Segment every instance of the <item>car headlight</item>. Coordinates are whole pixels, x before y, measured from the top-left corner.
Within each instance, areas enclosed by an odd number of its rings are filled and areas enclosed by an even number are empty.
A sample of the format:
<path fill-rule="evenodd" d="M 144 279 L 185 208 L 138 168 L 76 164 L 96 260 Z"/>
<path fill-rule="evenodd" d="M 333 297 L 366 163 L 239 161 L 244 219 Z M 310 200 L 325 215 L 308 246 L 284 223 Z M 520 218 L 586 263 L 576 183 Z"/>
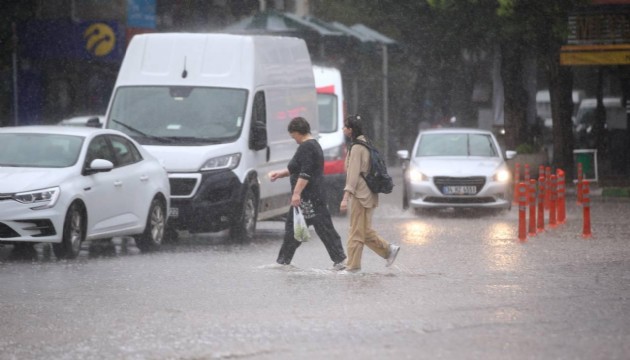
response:
<path fill-rule="evenodd" d="M 36 204 L 39 205 L 32 208 L 34 210 L 49 208 L 55 205 L 60 193 L 60 187 L 54 187 L 50 188 L 25 192 L 17 193 L 12 196 L 12 199 L 21 203 L 26 204 Z"/>
<path fill-rule="evenodd" d="M 239 152 L 234 154 L 226 155 L 218 157 L 212 158 L 205 162 L 203 166 L 200 169 L 200 171 L 216 170 L 221 169 L 233 169 L 237 167 L 240 161 L 241 155 Z"/>
<path fill-rule="evenodd" d="M 507 170 L 503 169 L 498 171 L 494 174 L 493 179 L 494 181 L 504 183 L 509 181 L 510 177 L 510 172 Z"/>
<path fill-rule="evenodd" d="M 410 169 L 409 172 L 409 178 L 410 182 L 416 182 L 427 181 L 428 179 L 428 177 L 418 170 L 416 169 Z"/>

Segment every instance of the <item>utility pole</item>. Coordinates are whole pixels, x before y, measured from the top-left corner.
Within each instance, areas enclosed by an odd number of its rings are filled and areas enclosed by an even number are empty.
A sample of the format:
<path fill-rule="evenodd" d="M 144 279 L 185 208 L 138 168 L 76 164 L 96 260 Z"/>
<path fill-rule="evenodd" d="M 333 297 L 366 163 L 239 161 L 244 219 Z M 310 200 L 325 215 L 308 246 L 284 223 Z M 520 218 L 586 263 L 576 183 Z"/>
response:
<path fill-rule="evenodd" d="M 306 16 L 310 14 L 309 8 L 309 4 L 308 0 L 294 0 L 295 10 L 295 15 L 300 16 Z"/>
<path fill-rule="evenodd" d="M 13 104 L 14 124 L 15 126 L 19 125 L 18 100 L 18 64 L 17 60 L 18 42 L 16 24 L 12 23 L 12 55 L 13 89 Z"/>
<path fill-rule="evenodd" d="M 382 80 L 383 100 L 382 98 L 383 106 L 383 126 L 384 146 L 384 150 L 385 158 L 389 160 L 389 114 L 388 81 L 388 48 L 386 43 L 382 43 Z"/>

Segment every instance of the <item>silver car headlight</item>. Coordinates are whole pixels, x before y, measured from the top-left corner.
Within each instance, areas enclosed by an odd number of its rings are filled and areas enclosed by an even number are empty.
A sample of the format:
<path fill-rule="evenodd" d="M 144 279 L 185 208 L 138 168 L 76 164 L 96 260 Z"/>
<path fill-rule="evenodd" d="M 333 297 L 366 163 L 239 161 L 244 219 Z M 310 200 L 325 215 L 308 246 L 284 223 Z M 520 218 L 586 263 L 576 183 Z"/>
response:
<path fill-rule="evenodd" d="M 505 183 L 509 181 L 510 179 L 510 172 L 507 170 L 503 169 L 496 172 L 493 177 L 493 181 L 498 182 Z"/>
<path fill-rule="evenodd" d="M 218 157 L 212 158 L 206 161 L 200 169 L 200 171 L 205 171 L 223 169 L 232 169 L 236 168 L 239 164 L 241 156 L 240 152 L 234 154 L 226 155 Z"/>
<path fill-rule="evenodd" d="M 409 172 L 409 179 L 411 183 L 426 181 L 428 180 L 428 177 L 420 171 L 412 168 Z"/>
<path fill-rule="evenodd" d="M 17 193 L 12 196 L 12 199 L 21 203 L 26 204 L 38 204 L 30 209 L 36 210 L 50 208 L 55 205 L 60 193 L 60 187 L 53 187 L 51 188 L 43 189 Z"/>

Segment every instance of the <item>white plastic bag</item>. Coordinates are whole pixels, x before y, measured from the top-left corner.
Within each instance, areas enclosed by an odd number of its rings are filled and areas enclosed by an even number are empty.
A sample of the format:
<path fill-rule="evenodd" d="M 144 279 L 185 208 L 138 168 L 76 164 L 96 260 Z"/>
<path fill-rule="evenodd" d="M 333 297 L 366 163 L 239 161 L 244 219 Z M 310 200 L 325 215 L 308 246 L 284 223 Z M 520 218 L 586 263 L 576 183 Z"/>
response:
<path fill-rule="evenodd" d="M 293 207 L 294 236 L 295 240 L 301 242 L 305 242 L 310 240 L 310 233 L 305 219 L 299 207 Z"/>

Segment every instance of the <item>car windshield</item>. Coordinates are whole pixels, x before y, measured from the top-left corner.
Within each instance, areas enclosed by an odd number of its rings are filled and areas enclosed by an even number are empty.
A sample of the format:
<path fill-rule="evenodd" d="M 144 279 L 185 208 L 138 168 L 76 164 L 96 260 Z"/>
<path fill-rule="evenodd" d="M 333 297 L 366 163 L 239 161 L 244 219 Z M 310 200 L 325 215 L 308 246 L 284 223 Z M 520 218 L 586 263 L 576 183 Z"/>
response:
<path fill-rule="evenodd" d="M 337 97 L 333 94 L 318 94 L 317 97 L 318 108 L 319 130 L 320 133 L 331 133 L 337 131 L 338 124 L 338 120 L 337 116 L 338 112 L 337 105 Z"/>
<path fill-rule="evenodd" d="M 28 133 L 0 133 L 0 167 L 30 167 L 53 168 L 60 168 L 72 166 L 77 162 L 84 139 L 83 137 L 77 136 L 54 134 Z"/>
<path fill-rule="evenodd" d="M 247 97 L 247 91 L 243 89 L 236 89 L 197 87 L 174 87 L 154 86 L 152 87 L 121 87 L 116 92 L 107 124 L 108 128 L 119 130 L 133 137 L 142 144 L 155 144 L 168 145 L 221 143 L 235 141 L 242 129 Z"/>
<path fill-rule="evenodd" d="M 446 134 L 423 134 L 420 138 L 417 151 L 415 156 L 460 156 L 497 157 L 498 152 L 490 135 L 482 134 L 450 133 Z"/>

